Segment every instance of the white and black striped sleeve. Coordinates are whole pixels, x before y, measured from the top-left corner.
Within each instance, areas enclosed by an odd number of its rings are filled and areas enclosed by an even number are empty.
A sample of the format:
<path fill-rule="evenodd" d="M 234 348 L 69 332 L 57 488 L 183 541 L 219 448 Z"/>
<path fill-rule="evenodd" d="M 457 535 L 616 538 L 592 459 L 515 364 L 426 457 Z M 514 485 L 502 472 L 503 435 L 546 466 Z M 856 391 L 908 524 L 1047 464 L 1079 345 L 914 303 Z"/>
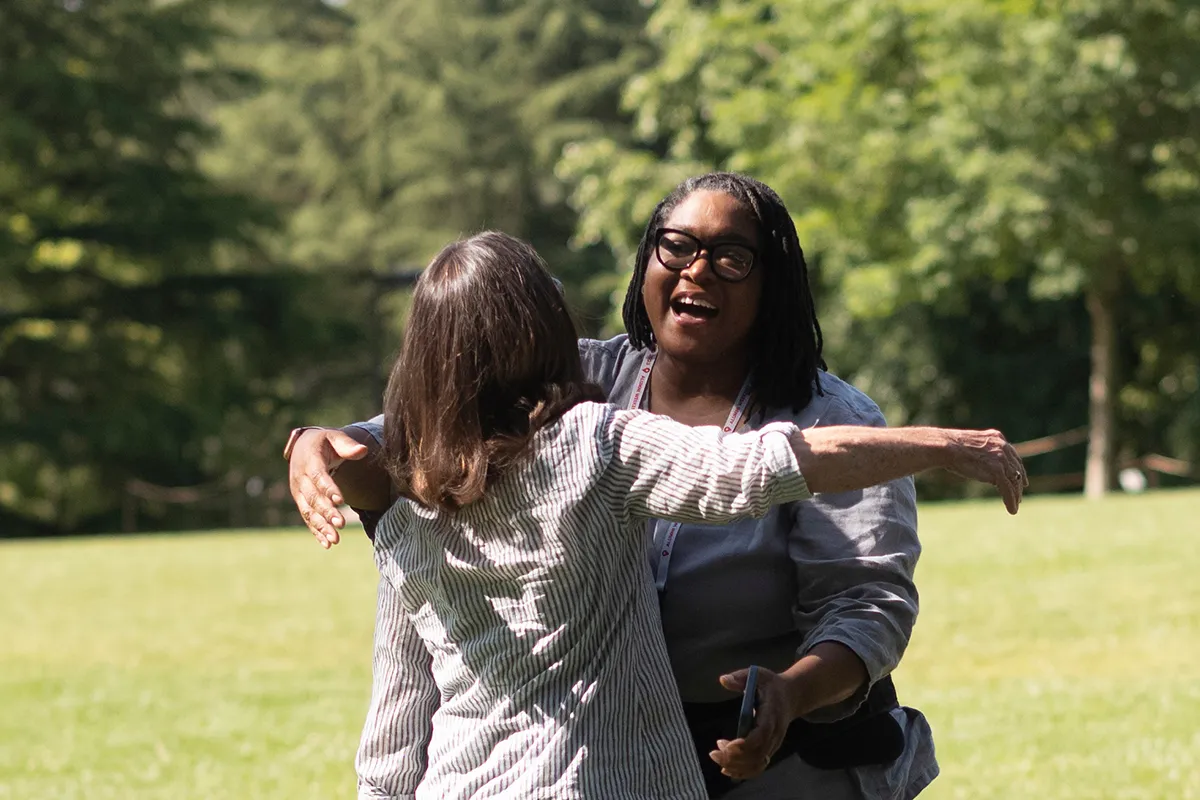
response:
<path fill-rule="evenodd" d="M 432 717 L 440 702 L 440 696 L 432 675 L 432 659 L 401 604 L 399 593 L 386 577 L 380 576 L 374 647 L 372 696 L 356 759 L 359 800 L 396 800 L 413 798 L 426 770 L 427 749 L 432 729 Z"/>
<path fill-rule="evenodd" d="M 632 517 L 651 517 L 691 523 L 726 523 L 739 518 L 764 516 L 771 506 L 811 497 L 788 437 L 797 430 L 793 423 L 772 423 L 759 430 L 743 433 L 725 433 L 717 426 L 692 427 L 643 411 L 609 409 L 599 431 L 601 457 L 606 461 L 602 481 L 623 498 L 625 512 Z"/>

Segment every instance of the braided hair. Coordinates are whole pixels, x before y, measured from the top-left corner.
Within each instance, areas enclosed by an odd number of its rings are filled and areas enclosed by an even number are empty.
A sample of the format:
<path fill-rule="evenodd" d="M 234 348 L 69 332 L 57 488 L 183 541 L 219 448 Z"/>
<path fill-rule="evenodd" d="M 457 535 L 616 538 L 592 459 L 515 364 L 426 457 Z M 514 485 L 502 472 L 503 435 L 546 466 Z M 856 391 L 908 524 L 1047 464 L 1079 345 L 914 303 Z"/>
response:
<path fill-rule="evenodd" d="M 790 408 L 796 413 L 809 404 L 815 394 L 822 394 L 818 370 L 827 369 L 822 355 L 823 339 L 808 281 L 808 270 L 793 221 L 780 197 L 767 185 L 740 173 L 716 172 L 686 179 L 656 206 L 641 240 L 634 271 L 623 305 L 623 320 L 632 345 L 646 350 L 656 344 L 641 292 L 659 230 L 670 213 L 692 193 L 702 190 L 721 192 L 737 200 L 756 220 L 761 247 L 757 268 L 764 270 L 762 292 L 757 318 L 751 332 L 750 373 L 756 402 L 768 408 Z"/>

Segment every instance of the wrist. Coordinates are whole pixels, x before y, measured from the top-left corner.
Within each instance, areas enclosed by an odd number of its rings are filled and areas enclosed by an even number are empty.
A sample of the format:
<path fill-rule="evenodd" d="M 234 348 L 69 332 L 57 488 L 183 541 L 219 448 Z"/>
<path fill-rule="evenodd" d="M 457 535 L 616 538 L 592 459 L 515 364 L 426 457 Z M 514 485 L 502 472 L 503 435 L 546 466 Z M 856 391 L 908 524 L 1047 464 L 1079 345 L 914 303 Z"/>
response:
<path fill-rule="evenodd" d="M 792 719 L 807 717 L 818 710 L 844 701 L 854 696 L 869 680 L 869 674 L 863 661 L 854 651 L 844 644 L 834 641 L 824 641 L 818 643 L 781 675 L 786 684 L 789 709 Z"/>
<path fill-rule="evenodd" d="M 938 460 L 937 468 L 953 470 L 960 466 L 966 453 L 961 441 L 954 430 L 934 428 L 938 442 L 937 452 Z"/>
<path fill-rule="evenodd" d="M 815 710 L 818 705 L 812 696 L 812 683 L 809 679 L 812 665 L 804 663 L 809 657 L 805 656 L 780 675 L 786 689 L 788 722 L 801 718 Z"/>
<path fill-rule="evenodd" d="M 283 456 L 284 460 L 290 463 L 291 457 L 296 447 L 305 436 L 312 431 L 321 431 L 326 429 L 319 426 L 303 426 L 293 429 L 290 433 L 283 451 Z"/>

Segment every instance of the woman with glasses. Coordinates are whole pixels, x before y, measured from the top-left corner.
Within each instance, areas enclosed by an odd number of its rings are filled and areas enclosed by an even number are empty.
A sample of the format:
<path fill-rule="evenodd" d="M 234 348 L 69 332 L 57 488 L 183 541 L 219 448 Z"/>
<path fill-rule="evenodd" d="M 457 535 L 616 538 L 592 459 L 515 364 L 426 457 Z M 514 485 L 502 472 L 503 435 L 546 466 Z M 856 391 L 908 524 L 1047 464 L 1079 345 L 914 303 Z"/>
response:
<path fill-rule="evenodd" d="M 913 574 L 919 553 L 913 483 L 906 478 L 861 491 L 821 495 L 808 502 L 776 505 L 762 519 L 715 526 L 650 521 L 645 543 L 656 586 L 669 659 L 710 797 L 892 800 L 916 796 L 938 773 L 930 730 L 920 712 L 898 705 L 890 676 L 906 648 L 918 609 Z M 691 426 L 719 425 L 730 431 L 755 430 L 773 421 L 790 421 L 799 427 L 885 424 L 878 407 L 863 394 L 824 370 L 822 340 L 800 245 L 789 212 L 772 189 L 744 175 L 713 173 L 686 180 L 656 207 L 643 236 L 623 311 L 628 336 L 579 342 L 584 371 L 614 405 L 650 410 Z M 387 479 L 365 454 L 378 447 L 383 418 L 341 430 L 314 429 L 295 431 L 288 447 L 292 493 L 310 529 L 326 548 L 337 541 L 343 520 L 335 504 L 378 510 L 388 506 Z M 749 666 L 758 666 L 755 727 L 744 739 L 735 739 L 741 693 Z M 1008 478 L 1019 489 L 1025 478 L 1017 468 Z M 339 467 L 337 486 L 328 470 Z"/>

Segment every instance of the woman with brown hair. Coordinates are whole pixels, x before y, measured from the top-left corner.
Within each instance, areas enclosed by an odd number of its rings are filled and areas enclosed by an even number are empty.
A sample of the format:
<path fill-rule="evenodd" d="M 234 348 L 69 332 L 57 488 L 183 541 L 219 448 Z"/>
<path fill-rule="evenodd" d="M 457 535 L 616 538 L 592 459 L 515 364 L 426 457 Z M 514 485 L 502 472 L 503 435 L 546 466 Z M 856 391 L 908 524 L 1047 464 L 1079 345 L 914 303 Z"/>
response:
<path fill-rule="evenodd" d="M 803 437 L 844 436 L 836 451 L 857 468 L 822 486 L 823 475 L 804 470 L 809 490 L 831 492 L 804 502 L 778 502 L 758 521 L 697 524 L 697 520 L 651 521 L 642 547 L 659 590 L 654 616 L 666 637 L 666 653 L 710 796 L 860 798 L 912 798 L 937 774 L 929 729 L 919 712 L 898 706 L 889 676 L 906 647 L 918 607 L 912 575 L 919 553 L 912 480 L 886 482 L 875 470 L 895 463 L 860 446 L 876 435 L 920 438 L 930 429 L 885 430 L 879 410 L 867 397 L 823 370 L 822 344 L 799 244 L 787 209 L 769 188 L 744 176 L 717 173 L 686 181 L 660 204 L 648 225 L 625 304 L 626 337 L 578 343 L 584 374 L 617 406 L 649 410 L 684 424 L 680 431 L 765 430 L 780 421 L 804 430 Z M 346 431 L 310 430 L 292 436 L 292 491 L 309 526 L 327 547 L 343 521 L 334 506 L 344 498 L 357 508 L 386 508 L 388 479 L 362 458 L 375 439 L 370 423 Z M 738 692 L 750 664 L 760 665 L 756 727 L 745 739 L 733 740 Z M 972 475 L 998 485 L 1014 513 L 1025 482 L 1018 459 L 988 461 L 994 473 Z M 994 432 L 973 435 L 971 450 L 942 443 L 940 452 L 1009 453 L 1001 435 Z M 515 509 L 513 517 L 539 519 L 558 512 Z M 336 487 L 327 471 L 344 460 Z M 524 340 L 516 333 L 504 346 L 515 348 Z M 735 787 L 729 777 L 751 779 Z"/>

